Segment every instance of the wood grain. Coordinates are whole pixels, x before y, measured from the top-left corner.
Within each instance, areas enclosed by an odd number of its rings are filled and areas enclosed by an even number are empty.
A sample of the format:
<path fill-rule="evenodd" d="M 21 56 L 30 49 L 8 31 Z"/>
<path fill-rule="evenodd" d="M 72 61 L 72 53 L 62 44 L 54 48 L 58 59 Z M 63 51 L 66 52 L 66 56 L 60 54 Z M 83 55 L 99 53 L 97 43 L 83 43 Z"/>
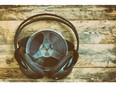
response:
<path fill-rule="evenodd" d="M 114 4 L 114 6 L 112 5 L 106 6 L 92 5 L 94 6 L 90 5 L 92 6 L 88 5 L 87 6 L 79 5 L 66 5 L 68 6 L 61 5 L 57 6 L 51 5 L 52 6 L 48 5 L 44 6 L 45 5 L 41 6 L 36 5 L 28 6 L 29 5 L 21 6 L 14 6 L 16 5 L 8 6 L 2 6 L 1 4 L 0 9 L 0 20 L 17 20 L 21 19 L 22 20 L 27 18 L 33 15 L 40 13 L 53 13 L 59 15 L 68 19 L 69 20 L 108 20 L 106 19 L 111 20 L 115 20 L 116 18 L 116 8 L 115 10 L 116 6 Z"/>
<path fill-rule="evenodd" d="M 74 25 L 76 28 L 79 35 L 79 38 L 80 44 L 112 44 L 116 43 L 116 21 L 108 21 L 110 20 L 104 21 L 92 21 L 94 20 L 90 21 L 91 20 L 87 21 L 71 21 Z M 74 42 L 74 39 L 71 39 L 74 37 L 74 33 L 71 32 L 71 30 L 69 30 L 69 28 L 61 24 L 55 22 L 47 21 L 49 22 L 43 21 L 41 22 L 33 23 L 24 28 L 22 34 L 21 32 L 20 38 L 24 38 L 23 37 L 31 35 L 33 33 L 38 30 L 43 29 L 50 28 L 54 30 L 56 30 L 62 34 L 63 34 L 64 37 L 69 40 L 73 42 Z M 17 28 L 22 21 L 0 21 L 1 34 L 0 35 L 0 44 L 13 44 L 14 36 Z"/>
<path fill-rule="evenodd" d="M 0 5 L 0 81 L 3 82 L 116 82 L 116 6 L 114 5 L 85 5 L 87 6 L 81 5 L 45 5 L 47 6 L 41 5 L 29 5 L 31 6 L 25 5 Z M 59 80 L 57 80 L 49 79 L 45 77 L 41 79 L 32 79 L 28 78 L 23 74 L 19 68 L 19 66 L 14 57 L 14 51 L 13 42 L 15 33 L 17 28 L 20 24 L 23 21 L 29 17 L 39 13 L 51 13 L 59 15 L 66 18 L 68 20 L 75 26 L 78 32 L 79 36 L 79 40 L 80 44 L 79 49 L 79 57 L 78 61 L 74 67 L 73 70 L 70 75 L 63 79 Z M 67 39 L 74 43 L 76 46 L 74 35 L 75 34 L 71 32 L 68 27 L 64 25 L 54 21 L 43 21 L 39 22 L 36 22 L 31 24 L 26 27 L 25 28 L 19 37 L 20 39 L 26 36 L 30 35 L 34 32 L 41 29 L 48 28 L 55 30 L 57 30 L 61 34 Z"/>
<path fill-rule="evenodd" d="M 79 53 L 79 58 L 77 64 L 76 63 L 75 67 L 116 67 L 116 62 L 115 64 L 116 59 L 115 48 L 116 48 L 114 44 L 80 44 Z M 14 68 L 19 66 L 15 60 L 14 57 L 14 50 L 13 45 L 0 45 L 1 50 L 0 51 L 1 51 L 0 54 L 0 68 Z"/>
<path fill-rule="evenodd" d="M 18 68 L 13 68 L 11 69 L 0 69 L 0 79 L 1 77 L 2 81 L 11 82 L 28 82 L 26 81 L 31 82 L 58 82 L 56 81 L 61 82 L 72 82 L 76 81 L 80 82 L 84 81 L 82 82 L 91 82 L 95 81 L 93 82 L 99 82 L 97 81 L 102 82 L 100 81 L 105 82 L 110 82 L 108 81 L 113 82 L 115 82 L 116 80 L 116 71 L 115 73 L 116 68 L 74 68 L 71 74 L 67 77 L 63 79 L 59 80 L 47 79 L 49 78 L 45 77 L 42 79 L 30 79 L 25 76 Z"/>

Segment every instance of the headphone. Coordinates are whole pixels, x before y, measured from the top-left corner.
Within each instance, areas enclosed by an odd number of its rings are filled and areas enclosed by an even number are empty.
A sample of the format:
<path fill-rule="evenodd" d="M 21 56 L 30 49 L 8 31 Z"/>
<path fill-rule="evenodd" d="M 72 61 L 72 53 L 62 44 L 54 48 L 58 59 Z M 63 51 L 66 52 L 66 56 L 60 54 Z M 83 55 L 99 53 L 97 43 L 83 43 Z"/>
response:
<path fill-rule="evenodd" d="M 27 77 L 35 79 L 41 78 L 45 76 L 46 76 L 53 79 L 61 79 L 69 75 L 77 61 L 79 56 L 78 52 L 79 46 L 79 39 L 78 34 L 75 27 L 74 27 L 72 23 L 62 17 L 59 16 L 54 14 L 44 13 L 46 14 L 38 14 L 30 17 L 22 22 L 18 27 L 15 34 L 14 41 L 14 46 L 15 50 L 14 54 L 15 58 L 19 65 L 21 70 Z M 76 42 L 77 44 L 75 47 L 73 43 L 65 39 L 64 38 L 64 37 L 54 30 L 47 29 L 45 30 L 40 30 L 32 34 L 31 36 L 25 37 L 22 39 L 18 40 L 19 36 L 19 35 L 24 28 L 28 25 L 34 22 L 41 21 L 43 20 L 47 20 L 56 21 L 61 23 L 67 26 L 73 31 L 76 38 Z"/>

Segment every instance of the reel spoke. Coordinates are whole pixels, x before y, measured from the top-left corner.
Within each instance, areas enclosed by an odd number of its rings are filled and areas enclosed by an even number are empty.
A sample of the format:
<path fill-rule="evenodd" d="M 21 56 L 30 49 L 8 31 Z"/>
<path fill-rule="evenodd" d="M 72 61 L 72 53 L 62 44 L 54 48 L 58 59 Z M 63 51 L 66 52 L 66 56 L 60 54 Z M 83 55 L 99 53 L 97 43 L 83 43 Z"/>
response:
<path fill-rule="evenodd" d="M 58 52 L 55 50 L 54 49 L 52 56 L 53 57 L 58 58 L 62 58 L 62 55 Z"/>
<path fill-rule="evenodd" d="M 39 51 L 37 52 L 33 55 L 34 60 L 35 59 L 39 58 L 43 56 L 41 52 Z"/>
<path fill-rule="evenodd" d="M 51 43 L 50 38 L 50 32 L 42 32 L 42 33 L 44 36 L 43 43 Z"/>

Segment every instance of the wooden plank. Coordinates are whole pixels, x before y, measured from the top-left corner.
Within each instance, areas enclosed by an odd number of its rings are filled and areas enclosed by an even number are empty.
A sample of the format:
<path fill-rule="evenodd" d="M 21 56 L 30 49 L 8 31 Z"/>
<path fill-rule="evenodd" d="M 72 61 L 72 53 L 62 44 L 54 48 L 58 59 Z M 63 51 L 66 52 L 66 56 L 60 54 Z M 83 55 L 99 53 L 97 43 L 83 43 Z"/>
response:
<path fill-rule="evenodd" d="M 88 20 L 86 21 L 70 21 L 73 23 L 77 30 L 79 34 L 79 38 L 80 44 L 115 44 L 116 42 L 116 21 L 106 20 L 108 21 L 101 20 L 103 21 L 92 21 Z M 74 42 L 74 38 L 73 40 L 74 35 L 67 27 L 56 22 L 50 22 L 52 21 L 45 22 L 47 21 L 44 21 L 40 22 L 34 23 L 24 28 L 23 32 L 21 33 L 20 38 L 24 38 L 23 37 L 31 35 L 33 33 L 38 30 L 46 28 L 48 28 L 46 29 L 50 28 L 54 30 L 56 30 L 62 34 L 63 34 L 64 37 L 69 40 L 73 42 Z M 17 28 L 22 21 L 0 21 L 0 29 L 1 27 L 0 32 L 1 30 L 0 37 L 0 44 L 13 44 L 13 43 L 15 32 Z"/>
<path fill-rule="evenodd" d="M 27 77 L 23 74 L 19 68 L 14 68 L 10 69 L 12 68 L 8 69 L 9 68 L 5 69 L 0 69 L 0 79 L 1 79 L 8 82 L 8 81 L 13 82 L 57 82 L 57 80 L 49 79 L 46 77 L 45 77 L 41 79 L 31 79 Z M 64 79 L 58 80 L 62 82 L 63 80 L 64 82 L 67 81 L 69 82 L 72 81 L 71 77 L 73 76 L 71 75 L 68 76 Z"/>
<path fill-rule="evenodd" d="M 46 77 L 45 77 L 41 79 L 30 79 L 23 74 L 20 70 L 21 69 L 16 68 L 12 68 L 14 69 L 0 69 L 0 79 L 3 79 L 0 81 L 13 82 L 115 82 L 116 80 L 116 68 L 73 68 L 73 70 L 68 77 L 65 78 L 60 80 L 56 80 L 50 79 Z"/>
<path fill-rule="evenodd" d="M 70 6 L 54 5 L 42 6 L 38 5 L 26 6 L 27 5 L 20 6 L 16 5 L 8 6 L 4 5 L 0 6 L 0 36 L 0 81 L 3 82 L 116 82 L 116 20 L 116 6 L 111 5 L 109 6 L 99 6 L 95 5 L 91 6 L 81 6 L 83 5 L 77 6 L 78 5 Z M 14 57 L 14 53 L 13 42 L 15 32 L 20 23 L 25 19 L 33 15 L 37 14 L 40 13 L 53 13 L 61 16 L 64 17 L 72 22 L 76 28 L 79 34 L 80 45 L 79 50 L 79 59 L 70 75 L 64 79 L 58 80 L 49 79 L 45 77 L 42 79 L 30 79 L 25 76 L 21 71 L 19 68 L 19 66 Z M 75 43 L 75 40 L 71 39 L 73 38 L 73 33 L 65 26 L 62 24 L 61 26 L 59 23 L 50 21 L 40 21 L 42 22 L 37 22 L 30 25 L 25 28 L 20 37 L 21 38 L 25 36 L 31 35 L 34 32 L 41 29 L 46 28 L 51 28 L 60 32 L 64 35 L 64 37 L 71 41 Z"/>
<path fill-rule="evenodd" d="M 116 68 L 77 68 L 72 70 L 74 71 L 72 72 L 74 76 L 74 81 L 78 81 L 78 79 L 83 79 L 84 81 L 91 82 L 115 82 L 116 80 Z"/>
<path fill-rule="evenodd" d="M 115 52 L 116 46 L 112 44 L 106 44 L 108 45 L 104 44 L 106 45 L 102 44 L 80 44 L 79 57 L 79 59 L 76 65 L 76 67 L 110 67 L 108 66 L 112 67 L 116 67 L 116 66 L 115 62 L 112 62 L 116 60 L 116 50 Z"/>
<path fill-rule="evenodd" d="M 79 58 L 77 64 L 76 63 L 75 67 L 116 67 L 116 62 L 115 64 L 116 59 L 115 48 L 116 46 L 113 44 L 80 44 L 79 51 Z M 18 67 L 18 65 L 14 58 L 14 52 L 13 45 L 0 45 L 1 50 L 0 51 L 0 68 L 13 68 Z"/>
<path fill-rule="evenodd" d="M 0 58 L 0 68 L 13 68 L 16 67 L 14 68 L 18 67 L 19 67 L 19 66 L 15 59 L 13 54 L 4 54 L 6 55 L 1 55 Z"/>
<path fill-rule="evenodd" d="M 62 5 L 45 5 L 47 6 L 41 5 L 37 5 L 27 6 L 29 5 L 25 6 L 24 5 L 20 6 L 12 5 L 5 6 L 7 5 L 1 5 L 0 8 L 0 20 L 14 20 L 25 19 L 36 14 L 41 13 L 51 13 L 59 15 L 66 18 L 66 19 L 71 20 L 86 20 L 84 19 L 89 20 L 104 20 L 111 19 L 115 20 L 116 18 L 116 8 L 115 10 L 116 6 L 114 5 L 109 5 L 111 6 L 105 5 L 107 6 L 91 5 L 85 5 L 87 6 L 79 5 L 64 5 L 66 6 Z"/>

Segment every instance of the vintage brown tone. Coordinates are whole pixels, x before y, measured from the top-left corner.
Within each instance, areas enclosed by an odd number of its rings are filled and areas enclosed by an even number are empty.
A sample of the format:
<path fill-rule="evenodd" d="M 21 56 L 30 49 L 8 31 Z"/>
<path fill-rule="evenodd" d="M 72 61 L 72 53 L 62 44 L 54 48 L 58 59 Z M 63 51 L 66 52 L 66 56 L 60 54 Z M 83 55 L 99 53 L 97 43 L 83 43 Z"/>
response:
<path fill-rule="evenodd" d="M 56 6 L 38 6 L 34 5 L 36 6 L 0 6 L 0 81 L 11 81 L 9 82 L 15 81 L 19 82 L 20 81 L 26 81 L 24 82 L 33 81 L 41 81 L 39 82 L 47 81 L 55 82 L 53 81 L 61 82 L 70 81 L 70 82 L 74 81 L 78 82 L 79 81 L 97 81 L 101 82 L 105 81 L 107 82 L 116 81 L 116 6 L 60 6 L 62 5 Z M 18 65 L 14 58 L 14 54 L 13 41 L 15 32 L 19 24 L 25 19 L 33 15 L 34 15 L 40 13 L 53 13 L 64 17 L 72 22 L 77 29 L 79 34 L 80 39 L 80 44 L 79 53 L 80 55 L 79 60 L 75 66 L 72 72 L 67 78 L 60 80 L 54 80 L 45 78 L 36 80 L 27 78 L 20 70 Z M 57 30 L 62 33 L 65 37 L 72 41 L 72 36 L 70 31 L 64 25 L 60 25 L 56 22 L 47 21 L 43 21 L 41 22 L 35 23 L 32 25 L 25 28 L 23 33 L 21 34 L 21 38 L 28 35 L 32 34 L 35 31 L 42 28 L 51 28 Z"/>

